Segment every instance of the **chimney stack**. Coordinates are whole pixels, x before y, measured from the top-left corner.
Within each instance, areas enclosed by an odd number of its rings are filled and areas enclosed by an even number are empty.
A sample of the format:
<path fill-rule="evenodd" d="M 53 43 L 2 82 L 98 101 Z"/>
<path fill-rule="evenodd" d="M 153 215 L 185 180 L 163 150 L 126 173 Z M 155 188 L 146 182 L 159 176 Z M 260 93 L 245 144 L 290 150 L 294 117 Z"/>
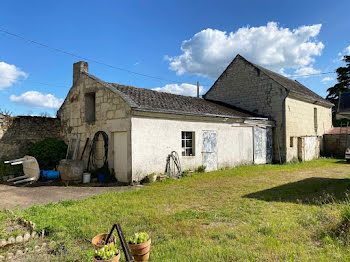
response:
<path fill-rule="evenodd" d="M 83 61 L 80 61 L 73 64 L 73 86 L 76 83 L 80 76 L 82 72 L 84 72 L 88 73 L 88 63 Z"/>
<path fill-rule="evenodd" d="M 200 97 L 199 92 L 199 81 L 197 81 L 197 98 L 199 98 Z"/>

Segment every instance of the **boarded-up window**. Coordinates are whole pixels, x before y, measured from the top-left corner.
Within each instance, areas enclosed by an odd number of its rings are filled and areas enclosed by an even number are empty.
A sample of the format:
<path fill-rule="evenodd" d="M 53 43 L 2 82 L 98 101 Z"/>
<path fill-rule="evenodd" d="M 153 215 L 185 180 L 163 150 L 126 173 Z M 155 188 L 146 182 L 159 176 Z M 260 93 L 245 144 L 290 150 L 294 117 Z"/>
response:
<path fill-rule="evenodd" d="M 317 111 L 317 108 L 314 108 L 314 127 L 316 133 L 318 128 Z"/>
<path fill-rule="evenodd" d="M 86 122 L 91 122 L 95 121 L 95 111 L 96 113 L 95 104 L 95 100 L 96 98 L 95 93 L 86 93 L 85 96 L 85 118 Z"/>
<path fill-rule="evenodd" d="M 194 132 L 184 131 L 182 131 L 182 156 L 193 156 L 195 155 L 194 144 L 195 139 L 194 138 Z"/>

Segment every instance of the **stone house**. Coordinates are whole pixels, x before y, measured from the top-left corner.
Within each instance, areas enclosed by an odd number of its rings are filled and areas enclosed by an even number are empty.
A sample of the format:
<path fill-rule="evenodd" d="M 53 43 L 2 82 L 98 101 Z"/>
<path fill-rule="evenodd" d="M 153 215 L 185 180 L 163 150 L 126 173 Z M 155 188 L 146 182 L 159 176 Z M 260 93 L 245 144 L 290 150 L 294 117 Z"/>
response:
<path fill-rule="evenodd" d="M 232 105 L 213 102 L 203 99 L 166 93 L 145 89 L 105 82 L 89 73 L 87 62 L 78 62 L 73 65 L 73 85 L 57 114 L 61 122 L 61 135 L 67 143 L 72 136 L 80 136 L 81 141 L 93 137 L 96 132 L 103 131 L 108 135 L 108 159 L 109 167 L 114 169 L 116 178 L 121 182 L 130 183 L 141 180 L 145 175 L 153 173 L 164 173 L 167 157 L 173 150 L 179 154 L 182 169 L 194 169 L 201 165 L 206 165 L 208 170 L 212 170 L 235 165 L 256 163 L 260 164 L 272 162 L 272 128 L 275 123 L 267 118 Z M 84 143 L 80 143 L 79 156 L 83 150 Z M 87 154 L 82 158 L 87 162 Z"/>
<path fill-rule="evenodd" d="M 233 106 L 267 117 L 271 120 L 275 121 L 275 126 L 273 129 L 273 159 L 277 162 L 285 162 L 297 158 L 304 160 L 310 160 L 319 156 L 322 145 L 322 137 L 324 133 L 332 127 L 332 116 L 331 109 L 333 104 L 324 99 L 298 82 L 285 77 L 248 61 L 238 54 L 203 97 L 206 101 L 218 102 Z"/>

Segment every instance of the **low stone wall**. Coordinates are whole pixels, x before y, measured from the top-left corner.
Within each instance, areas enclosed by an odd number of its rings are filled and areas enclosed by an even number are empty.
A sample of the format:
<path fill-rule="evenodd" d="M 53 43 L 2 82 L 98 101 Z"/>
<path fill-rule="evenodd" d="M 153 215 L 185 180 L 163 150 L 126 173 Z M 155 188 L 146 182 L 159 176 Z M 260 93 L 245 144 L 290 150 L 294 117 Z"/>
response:
<path fill-rule="evenodd" d="M 350 146 L 350 134 L 325 134 L 323 137 L 323 150 L 322 154 L 325 156 L 330 157 L 343 158 L 345 157 L 345 153 L 346 147 Z"/>
<path fill-rule="evenodd" d="M 59 119 L 55 118 L 41 117 L 23 116 L 11 117 L 5 116 L 0 114 L 0 159 L 5 158 L 14 158 L 23 157 L 23 155 L 27 153 L 28 148 L 33 144 L 46 138 L 60 138 L 60 123 Z"/>

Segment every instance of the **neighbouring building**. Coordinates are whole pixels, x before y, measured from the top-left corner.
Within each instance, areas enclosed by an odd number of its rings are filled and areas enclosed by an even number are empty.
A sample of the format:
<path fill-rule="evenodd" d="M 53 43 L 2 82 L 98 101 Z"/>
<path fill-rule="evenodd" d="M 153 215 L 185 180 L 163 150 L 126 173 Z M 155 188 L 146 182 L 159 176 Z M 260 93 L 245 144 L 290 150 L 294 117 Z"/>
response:
<path fill-rule="evenodd" d="M 145 89 L 105 82 L 88 73 L 88 65 L 85 61 L 73 64 L 73 85 L 68 94 L 57 115 L 61 122 L 62 131 L 61 135 L 67 143 L 72 136 L 79 136 L 83 142 L 88 138 L 92 139 L 97 131 L 105 131 L 109 138 L 108 151 L 108 157 L 109 167 L 114 168 L 115 176 L 119 181 L 129 183 L 141 180 L 145 175 L 153 173 L 164 173 L 167 157 L 173 150 L 179 154 L 182 169 L 194 169 L 201 165 L 205 165 L 209 171 L 226 167 L 254 163 L 261 164 L 270 163 L 272 159 L 272 129 L 274 122 L 263 116 L 264 111 L 249 112 L 232 105 L 209 101 L 204 99 L 166 93 Z M 80 143 L 79 157 L 83 151 L 84 143 Z M 86 163 L 88 153 L 82 157 Z"/>
<path fill-rule="evenodd" d="M 273 129 L 273 159 L 277 162 L 286 162 L 298 157 L 301 160 L 310 160 L 319 156 L 322 145 L 322 137 L 332 126 L 332 115 L 331 108 L 334 105 L 296 81 L 287 78 L 248 61 L 238 54 L 236 57 L 216 81 L 209 91 L 204 95 L 204 99 L 208 101 L 224 103 L 230 105 L 267 117 L 271 120 L 275 121 L 275 126 Z"/>

